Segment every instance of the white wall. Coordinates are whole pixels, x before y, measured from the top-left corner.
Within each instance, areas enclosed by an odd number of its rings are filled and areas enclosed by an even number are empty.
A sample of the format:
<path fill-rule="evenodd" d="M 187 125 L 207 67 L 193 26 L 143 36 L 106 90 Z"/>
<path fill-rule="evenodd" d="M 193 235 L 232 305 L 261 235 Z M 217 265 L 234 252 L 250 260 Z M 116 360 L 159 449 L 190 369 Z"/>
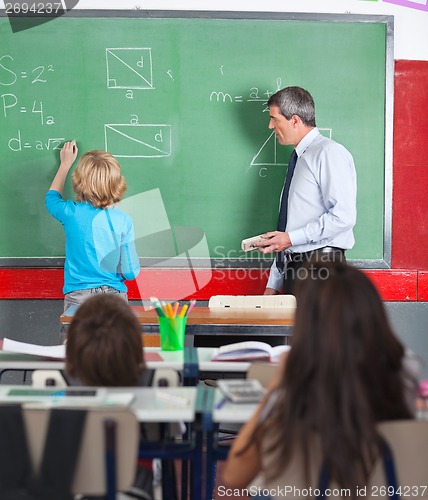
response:
<path fill-rule="evenodd" d="M 83 9 L 129 9 L 156 10 L 194 10 L 245 11 L 296 12 L 366 14 L 375 15 L 393 15 L 395 19 L 395 59 L 428 60 L 428 6 L 425 11 L 388 3 L 387 0 L 370 1 L 366 0 L 230 0 L 92 0 L 80 0 L 76 8 Z M 427 5 L 428 0 L 408 0 L 416 6 Z M 4 8 L 6 2 L 14 2 L 14 0 L 0 0 L 0 8 Z M 29 4 L 33 0 L 26 0 Z M 48 0 L 53 2 L 58 0 Z"/>
<path fill-rule="evenodd" d="M 383 15 L 393 15 L 395 20 L 395 59 L 428 60 L 428 10 L 424 11 L 387 3 L 381 0 L 377 1 L 353 0 L 214 0 L 86 0 L 80 0 L 77 7 L 81 9 L 129 9 L 156 10 L 181 10 L 260 11 L 331 13 L 341 13 Z M 418 0 L 419 4 L 428 0 Z"/>

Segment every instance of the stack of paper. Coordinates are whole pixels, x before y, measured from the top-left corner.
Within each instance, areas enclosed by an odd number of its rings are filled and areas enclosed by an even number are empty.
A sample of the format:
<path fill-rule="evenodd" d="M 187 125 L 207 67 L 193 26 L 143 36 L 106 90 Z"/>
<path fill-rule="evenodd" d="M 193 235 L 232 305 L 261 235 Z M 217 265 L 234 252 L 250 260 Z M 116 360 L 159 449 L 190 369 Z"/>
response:
<path fill-rule="evenodd" d="M 4 337 L 3 342 L 3 351 L 5 351 L 17 353 L 34 355 L 59 359 L 65 359 L 65 346 L 64 344 L 49 346 L 45 346 L 15 341 Z"/>

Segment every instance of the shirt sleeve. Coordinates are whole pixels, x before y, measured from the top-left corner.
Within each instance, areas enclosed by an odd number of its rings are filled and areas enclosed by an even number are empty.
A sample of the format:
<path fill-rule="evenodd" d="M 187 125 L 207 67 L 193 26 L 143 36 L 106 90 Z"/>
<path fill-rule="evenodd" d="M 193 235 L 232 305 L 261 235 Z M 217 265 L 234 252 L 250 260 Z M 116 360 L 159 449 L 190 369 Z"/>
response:
<path fill-rule="evenodd" d="M 278 291 L 278 292 L 282 289 L 283 285 L 283 275 L 278 269 L 276 265 L 276 261 L 275 258 L 270 269 L 270 272 L 268 280 L 266 287 L 274 289 Z"/>
<path fill-rule="evenodd" d="M 127 280 L 131 280 L 135 279 L 138 275 L 140 271 L 140 267 L 139 258 L 136 251 L 135 243 L 134 230 L 132 221 L 130 221 L 129 227 L 122 240 L 121 249 L 120 263 L 121 273 L 125 278 Z"/>
<path fill-rule="evenodd" d="M 317 174 L 322 197 L 326 212 L 316 219 L 311 221 L 303 227 L 290 231 L 289 236 L 293 246 L 314 243 L 322 241 L 330 241 L 338 235 L 353 228 L 356 222 L 356 196 L 357 192 L 355 167 L 352 155 L 342 146 L 336 143 L 335 147 L 331 146 L 323 151 L 320 156 L 320 167 Z"/>
<path fill-rule="evenodd" d="M 63 200 L 62 196 L 58 191 L 54 190 L 49 190 L 45 197 L 45 204 L 48 211 L 52 216 L 60 222 L 64 224 L 64 219 L 66 207 L 67 202 Z"/>

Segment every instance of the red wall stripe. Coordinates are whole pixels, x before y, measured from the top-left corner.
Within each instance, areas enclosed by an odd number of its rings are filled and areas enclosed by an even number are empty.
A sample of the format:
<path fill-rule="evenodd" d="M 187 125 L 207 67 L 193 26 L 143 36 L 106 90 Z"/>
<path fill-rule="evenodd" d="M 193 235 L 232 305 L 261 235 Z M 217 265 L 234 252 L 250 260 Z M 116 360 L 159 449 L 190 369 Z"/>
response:
<path fill-rule="evenodd" d="M 268 270 L 253 269 L 211 269 L 196 270 L 193 274 L 185 269 L 143 269 L 137 280 L 127 283 L 131 300 L 147 299 L 151 296 L 156 296 L 161 299 L 189 299 L 208 300 L 213 295 L 255 295 L 263 293 L 268 275 Z M 0 299 L 62 299 L 63 272 L 62 268 L 0 268 Z M 388 301 L 407 301 L 428 300 L 428 271 L 400 270 L 364 270 L 376 286 L 383 300 Z"/>
<path fill-rule="evenodd" d="M 418 274 L 418 300 L 427 302 L 428 300 L 428 271 L 420 271 Z"/>
<path fill-rule="evenodd" d="M 366 272 L 376 287 L 379 293 L 384 301 L 418 301 L 417 289 L 418 272 L 413 270 L 366 270 Z"/>
<path fill-rule="evenodd" d="M 427 167 L 428 149 L 427 133 L 428 125 L 428 61 L 418 61 L 396 60 L 395 65 L 394 128 L 394 143 L 392 234 L 392 268 L 428 269 L 428 254 L 427 250 L 428 238 L 428 198 L 426 194 L 428 183 L 428 171 Z"/>

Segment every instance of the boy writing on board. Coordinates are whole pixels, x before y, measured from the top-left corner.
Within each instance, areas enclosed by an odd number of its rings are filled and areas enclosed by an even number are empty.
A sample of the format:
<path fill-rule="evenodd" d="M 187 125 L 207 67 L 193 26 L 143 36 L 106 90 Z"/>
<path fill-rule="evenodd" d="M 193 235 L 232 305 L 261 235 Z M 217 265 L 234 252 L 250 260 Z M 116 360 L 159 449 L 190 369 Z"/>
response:
<path fill-rule="evenodd" d="M 73 188 L 76 194 L 76 201 L 62 199 L 62 193 L 67 175 L 77 156 L 78 149 L 75 141 L 65 143 L 60 153 L 60 165 L 46 196 L 46 206 L 50 214 L 63 225 L 66 238 L 66 255 L 64 267 L 64 311 L 71 305 L 78 305 L 91 296 L 98 293 L 114 293 L 127 301 L 127 288 L 123 281 L 135 279 L 140 270 L 139 260 L 135 249 L 133 224 L 131 218 L 115 206 L 122 198 L 127 186 L 118 162 L 110 153 L 102 150 L 96 150 L 84 153 L 72 175 Z"/>

